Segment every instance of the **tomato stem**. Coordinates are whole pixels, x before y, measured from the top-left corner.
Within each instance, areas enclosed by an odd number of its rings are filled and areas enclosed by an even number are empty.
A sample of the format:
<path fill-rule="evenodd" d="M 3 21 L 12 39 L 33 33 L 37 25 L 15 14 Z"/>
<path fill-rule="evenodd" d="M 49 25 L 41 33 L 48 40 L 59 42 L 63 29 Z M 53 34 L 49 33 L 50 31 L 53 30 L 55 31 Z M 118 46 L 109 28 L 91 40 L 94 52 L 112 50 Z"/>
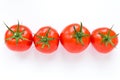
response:
<path fill-rule="evenodd" d="M 13 39 L 17 40 L 16 41 L 16 45 L 18 45 L 19 39 L 31 41 L 29 40 L 28 39 L 23 37 L 22 35 L 23 35 L 25 30 L 24 29 L 21 33 L 19 29 L 21 28 L 20 27 L 19 21 L 18 20 L 17 29 L 18 30 L 14 31 L 10 28 L 4 23 L 5 25 L 8 29 L 13 35 L 5 40 L 7 41 Z"/>
<path fill-rule="evenodd" d="M 82 32 L 82 26 L 83 28 L 82 22 L 80 22 L 80 32 Z"/>
<path fill-rule="evenodd" d="M 116 46 L 115 45 L 112 41 L 112 39 L 116 38 L 119 34 L 113 35 L 115 36 L 110 36 L 110 33 L 113 27 L 113 26 L 108 30 L 107 34 L 103 34 L 99 32 L 98 34 L 102 37 L 102 39 L 101 43 L 104 43 L 106 47 L 107 46 L 109 45 L 107 44 L 111 44 L 112 46 Z"/>
<path fill-rule="evenodd" d="M 38 44 L 42 43 L 41 49 L 42 47 L 43 49 L 46 45 L 49 49 L 50 47 L 49 41 L 52 40 L 54 40 L 54 38 L 48 38 L 49 32 L 50 32 L 50 28 L 48 28 L 48 30 L 45 35 L 45 36 L 36 35 L 36 34 L 34 35 L 40 39 L 36 44 Z"/>
<path fill-rule="evenodd" d="M 19 22 L 18 20 L 17 32 L 19 32 L 19 26 L 20 28 Z"/>
<path fill-rule="evenodd" d="M 10 32 L 14 34 L 14 31 L 10 29 L 6 23 L 4 21 L 4 25 L 7 27 Z"/>
<path fill-rule="evenodd" d="M 73 27 L 74 29 L 75 34 L 77 32 L 75 26 Z"/>
<path fill-rule="evenodd" d="M 120 33 L 116 34 L 116 35 L 111 37 L 111 39 L 116 38 L 119 34 Z"/>
<path fill-rule="evenodd" d="M 49 28 L 46 34 L 46 36 L 47 38 L 50 31 L 50 28 Z"/>
<path fill-rule="evenodd" d="M 83 26 L 81 21 L 80 25 L 80 29 L 81 30 L 77 31 L 75 26 L 73 26 L 74 29 L 74 33 L 73 37 L 76 38 L 77 42 L 79 43 L 80 42 L 83 46 L 84 44 L 84 43 L 82 39 L 84 37 L 89 36 L 89 34 L 82 33 L 84 32 L 82 30 Z"/>

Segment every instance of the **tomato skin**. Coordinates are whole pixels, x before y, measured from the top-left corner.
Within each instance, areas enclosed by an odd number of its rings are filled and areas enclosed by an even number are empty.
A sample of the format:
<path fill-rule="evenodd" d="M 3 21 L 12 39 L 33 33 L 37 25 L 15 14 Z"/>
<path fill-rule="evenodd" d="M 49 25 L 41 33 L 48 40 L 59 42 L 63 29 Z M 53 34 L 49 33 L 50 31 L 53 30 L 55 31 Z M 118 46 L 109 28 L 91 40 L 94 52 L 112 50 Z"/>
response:
<path fill-rule="evenodd" d="M 57 50 L 59 44 L 59 35 L 58 32 L 54 29 L 52 27 L 48 26 L 43 27 L 38 30 L 37 33 L 35 34 L 33 39 L 34 39 L 35 48 L 40 52 L 44 53 L 44 54 L 50 54 L 56 50 Z M 37 37 L 37 36 L 43 36 L 43 37 L 46 36 L 46 33 L 47 33 L 48 29 L 50 29 L 49 33 L 48 33 L 48 38 L 55 38 L 53 40 L 48 41 L 49 47 L 46 45 L 42 48 L 43 43 L 41 42 L 38 45 L 37 42 L 39 42 L 41 39 Z M 36 36 L 36 35 L 38 35 Z"/>
<path fill-rule="evenodd" d="M 111 41 L 113 42 L 114 46 L 109 43 L 107 46 L 103 43 L 101 43 L 102 41 L 102 37 L 98 34 L 100 33 L 106 35 L 107 35 L 108 31 L 110 30 L 110 36 L 113 36 L 118 35 L 112 30 L 108 29 L 110 28 L 104 27 L 100 27 L 102 28 L 98 28 L 93 31 L 91 37 L 91 42 L 94 47 L 97 51 L 101 53 L 106 54 L 111 51 L 112 51 L 114 47 L 118 44 L 118 37 L 112 39 Z"/>
<path fill-rule="evenodd" d="M 22 52 L 20 51 L 25 51 L 29 49 L 31 47 L 33 39 L 32 35 L 32 31 L 31 33 L 30 29 L 23 25 L 19 25 L 19 30 L 21 33 L 24 29 L 24 34 L 23 32 L 22 37 L 26 38 L 27 39 L 29 40 L 25 40 L 19 39 L 17 44 L 15 39 L 6 40 L 7 39 L 11 37 L 12 35 L 13 37 L 13 33 L 9 30 L 6 31 L 5 35 L 5 41 L 6 45 L 10 50 L 16 51 L 20 52 L 18 51 Z M 18 25 L 14 25 L 10 27 L 11 30 L 15 32 L 16 32 Z"/>
<path fill-rule="evenodd" d="M 72 24 L 71 24 L 65 27 L 63 31 L 61 32 L 60 36 L 60 40 L 63 46 L 68 52 L 73 53 L 79 53 L 86 49 L 88 46 L 90 42 L 90 31 L 89 33 L 88 29 L 83 26 L 82 27 L 82 32 L 89 35 L 89 36 L 83 37 L 82 36 L 82 40 L 84 44 L 83 46 L 81 43 L 77 42 L 76 38 L 73 38 L 73 36 L 75 32 L 74 33 L 74 28 L 73 28 L 75 25 L 76 31 L 79 31 L 80 29 L 80 24 L 74 23 Z"/>

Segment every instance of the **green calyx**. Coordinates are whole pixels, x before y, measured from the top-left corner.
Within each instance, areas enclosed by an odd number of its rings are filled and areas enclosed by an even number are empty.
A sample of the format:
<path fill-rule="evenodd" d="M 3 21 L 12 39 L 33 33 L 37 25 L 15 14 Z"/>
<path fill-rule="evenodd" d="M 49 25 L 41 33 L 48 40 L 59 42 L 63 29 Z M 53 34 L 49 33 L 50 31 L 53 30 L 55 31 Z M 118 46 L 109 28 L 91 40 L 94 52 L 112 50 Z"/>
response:
<path fill-rule="evenodd" d="M 106 47 L 107 46 L 109 45 L 107 44 L 111 44 L 112 46 L 116 46 L 115 45 L 112 41 L 112 39 L 116 38 L 119 34 L 113 35 L 115 36 L 110 36 L 110 33 L 112 29 L 112 27 L 108 30 L 107 34 L 105 34 L 99 33 L 99 34 L 102 38 L 101 44 L 102 43 L 104 43 Z"/>
<path fill-rule="evenodd" d="M 18 30 L 14 31 L 11 29 L 4 23 L 5 25 L 8 29 L 8 30 L 14 35 L 6 39 L 6 41 L 13 39 L 17 40 L 16 41 L 16 46 L 18 43 L 19 39 L 25 40 L 29 40 L 28 39 L 23 37 L 22 34 L 24 34 L 24 29 L 21 33 L 19 30 L 20 26 L 19 24 L 19 20 L 18 22 L 17 29 Z"/>
<path fill-rule="evenodd" d="M 49 41 L 54 40 L 54 38 L 48 38 L 48 35 L 50 31 L 50 28 L 49 28 L 45 35 L 46 36 L 34 35 L 40 39 L 36 44 L 38 44 L 42 43 L 42 47 L 40 48 L 45 48 L 43 47 L 48 46 L 49 49 L 50 47 Z"/>
<path fill-rule="evenodd" d="M 84 37 L 86 37 L 90 35 L 88 34 L 83 33 L 82 28 L 83 26 L 81 22 L 80 24 L 80 29 L 81 30 L 77 31 L 74 25 L 73 29 L 74 27 L 74 33 L 73 38 L 76 38 L 77 42 L 82 44 L 83 46 L 84 44 L 84 43 L 82 39 Z"/>

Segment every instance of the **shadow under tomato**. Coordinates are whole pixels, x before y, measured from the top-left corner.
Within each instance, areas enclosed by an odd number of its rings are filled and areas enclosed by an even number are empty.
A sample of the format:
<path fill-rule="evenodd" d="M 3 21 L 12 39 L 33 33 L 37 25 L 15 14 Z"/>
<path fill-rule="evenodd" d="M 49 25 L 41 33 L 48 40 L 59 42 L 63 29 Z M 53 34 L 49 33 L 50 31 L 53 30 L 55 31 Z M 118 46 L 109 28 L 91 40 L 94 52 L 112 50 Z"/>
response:
<path fill-rule="evenodd" d="M 72 64 L 76 63 L 74 64 L 80 63 L 80 61 L 82 61 L 85 57 L 87 54 L 87 49 L 82 52 L 78 53 L 71 53 L 66 50 L 65 49 L 62 45 L 60 45 L 60 49 L 59 50 L 63 61 L 69 63 L 74 63 Z"/>
<path fill-rule="evenodd" d="M 45 63 L 53 61 L 56 57 L 56 53 L 57 55 L 56 51 L 52 53 L 48 54 L 43 53 L 36 50 L 34 46 L 32 53 L 33 53 L 33 56 L 36 62 L 37 61 L 39 63 Z"/>
<path fill-rule="evenodd" d="M 33 49 L 33 44 L 29 49 L 23 52 L 13 52 L 15 55 L 21 59 L 26 59 L 30 57 L 33 50 L 32 47 Z"/>
<path fill-rule="evenodd" d="M 101 53 L 96 50 L 95 49 L 91 44 L 89 49 L 90 53 L 90 54 L 95 61 L 103 63 L 107 63 L 112 59 L 114 54 L 114 50 L 106 54 Z"/>

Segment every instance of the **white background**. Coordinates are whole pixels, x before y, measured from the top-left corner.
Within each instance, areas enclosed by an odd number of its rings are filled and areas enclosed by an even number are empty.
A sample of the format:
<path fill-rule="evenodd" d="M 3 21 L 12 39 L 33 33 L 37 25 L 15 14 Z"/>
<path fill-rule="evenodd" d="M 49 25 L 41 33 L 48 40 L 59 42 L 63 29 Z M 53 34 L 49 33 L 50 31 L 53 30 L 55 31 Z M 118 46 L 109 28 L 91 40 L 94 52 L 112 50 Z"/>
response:
<path fill-rule="evenodd" d="M 63 28 L 69 24 L 74 23 L 78 23 L 82 21 L 84 26 L 86 26 L 90 31 L 91 32 L 95 29 L 99 27 L 104 27 L 102 26 L 109 27 L 109 28 L 114 24 L 113 30 L 114 30 L 118 33 L 120 33 L 120 1 L 118 0 L 0 0 L 0 80 L 120 80 L 120 42 L 118 45 L 113 51 L 106 55 L 99 54 L 92 46 L 90 43 L 90 45 L 85 51 L 79 54 L 74 55 L 69 53 L 60 45 L 57 51 L 55 52 L 51 55 L 44 55 L 36 50 L 32 44 L 32 46 L 28 51 L 21 53 L 12 52 L 12 51 L 7 48 L 4 42 L 4 34 L 7 29 L 4 25 L 2 21 L 6 22 L 6 24 L 10 26 L 14 24 L 17 24 L 17 20 L 19 20 L 21 24 L 28 26 L 32 31 L 34 34 L 40 27 L 49 25 L 56 29 L 59 33 L 63 30 Z"/>

